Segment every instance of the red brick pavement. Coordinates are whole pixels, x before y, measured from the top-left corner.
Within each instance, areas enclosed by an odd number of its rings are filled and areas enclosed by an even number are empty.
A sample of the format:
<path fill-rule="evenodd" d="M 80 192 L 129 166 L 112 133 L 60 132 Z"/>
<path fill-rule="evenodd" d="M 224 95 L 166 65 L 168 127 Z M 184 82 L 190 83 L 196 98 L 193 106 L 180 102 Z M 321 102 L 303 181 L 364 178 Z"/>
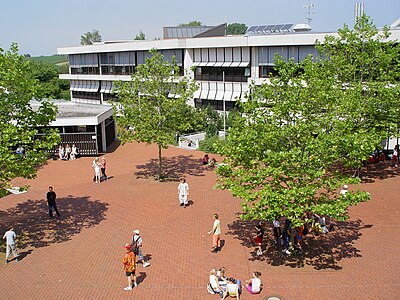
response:
<path fill-rule="evenodd" d="M 16 224 L 16 231 L 21 239 L 18 250 L 26 255 L 19 263 L 1 264 L 1 299 L 219 299 L 206 293 L 209 270 L 215 267 L 226 266 L 229 275 L 245 280 L 249 278 L 254 270 L 261 270 L 264 289 L 260 296 L 251 296 L 245 290 L 241 299 L 264 299 L 271 295 L 278 295 L 283 299 L 399 299 L 399 263 L 397 258 L 400 241 L 397 231 L 399 226 L 400 175 L 360 186 L 372 193 L 373 200 L 350 209 L 351 220 L 343 224 L 333 233 L 320 237 L 317 244 L 312 236 L 305 239 L 309 252 L 316 253 L 314 259 L 306 258 L 302 267 L 298 259 L 286 258 L 274 250 L 262 260 L 253 257 L 253 247 L 248 245 L 253 235 L 250 224 L 238 220 L 240 201 L 231 197 L 230 192 L 213 189 L 216 177 L 212 171 L 200 167 L 201 152 L 188 151 L 172 147 L 163 153 L 173 176 L 186 175 L 190 187 L 192 204 L 186 209 L 178 206 L 176 181 L 158 183 L 150 177 L 149 167 L 155 167 L 156 147 L 139 144 L 128 144 L 107 155 L 109 181 L 99 184 L 92 183 L 91 158 L 82 158 L 75 161 L 51 161 L 39 171 L 37 179 L 29 181 L 30 189 L 28 193 L 0 198 L 0 228 L 2 232 L 9 223 Z M 140 286 L 130 293 L 123 290 L 127 283 L 122 269 L 123 245 L 130 241 L 132 230 L 139 228 L 144 241 L 144 252 L 150 255 L 151 266 L 147 268 L 138 267 Z M 219 254 L 210 254 L 211 238 L 205 234 L 212 226 L 212 215 L 215 211 L 220 214 L 225 245 Z M 62 219 L 48 220 L 44 197 L 49 185 L 54 186 Z M 26 180 L 16 180 L 14 184 L 24 184 Z M 268 249 L 274 249 L 269 240 Z"/>

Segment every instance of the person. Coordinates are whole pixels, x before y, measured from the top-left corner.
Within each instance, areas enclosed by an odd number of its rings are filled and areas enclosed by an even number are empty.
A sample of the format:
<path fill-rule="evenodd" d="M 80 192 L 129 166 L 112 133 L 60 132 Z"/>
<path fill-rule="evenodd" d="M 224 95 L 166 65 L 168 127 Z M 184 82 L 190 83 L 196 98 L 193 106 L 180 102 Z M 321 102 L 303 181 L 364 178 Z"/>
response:
<path fill-rule="evenodd" d="M 274 242 L 276 244 L 278 244 L 280 239 L 281 234 L 281 230 L 280 225 L 279 218 L 275 218 L 275 220 L 273 222 L 273 226 Z"/>
<path fill-rule="evenodd" d="M 24 153 L 24 148 L 20 145 L 19 145 L 16 150 L 16 154 L 23 155 Z"/>
<path fill-rule="evenodd" d="M 218 278 L 216 275 L 216 273 L 217 273 L 215 269 L 210 270 L 209 283 L 212 289 L 212 292 L 216 294 L 219 294 L 222 299 L 224 296 L 224 292 L 222 288 L 219 283 Z"/>
<path fill-rule="evenodd" d="M 394 150 L 393 148 L 392 162 L 394 167 L 397 167 L 398 165 L 398 159 L 399 145 L 395 145 Z"/>
<path fill-rule="evenodd" d="M 70 158 L 71 160 L 75 160 L 77 155 L 77 146 L 76 148 L 75 144 L 73 144 L 71 150 Z"/>
<path fill-rule="evenodd" d="M 216 277 L 217 275 L 219 285 L 224 292 L 226 290 L 226 286 L 228 282 L 228 278 L 226 276 L 226 269 L 225 267 L 221 267 L 216 273 Z"/>
<path fill-rule="evenodd" d="M 304 225 L 300 225 L 302 226 L 296 228 L 295 230 L 296 238 L 296 246 L 298 250 L 302 253 L 303 253 L 302 243 L 304 230 Z"/>
<path fill-rule="evenodd" d="M 237 280 L 231 277 L 231 278 L 228 279 L 228 285 L 227 283 L 225 294 L 223 299 L 227 298 L 228 296 L 233 297 L 234 297 L 238 300 L 240 299 L 241 289 L 241 281 L 239 280 Z"/>
<path fill-rule="evenodd" d="M 99 159 L 96 157 L 92 164 L 92 168 L 94 169 L 94 176 L 93 181 L 97 183 L 100 183 L 100 173 L 101 169 L 100 166 Z"/>
<path fill-rule="evenodd" d="M 144 259 L 142 252 L 142 247 L 143 243 L 142 239 L 139 234 L 140 234 L 140 231 L 137 229 L 133 231 L 132 243 L 133 249 L 133 250 L 136 249 L 136 253 L 135 253 L 138 257 L 138 263 L 141 262 L 142 262 L 143 267 L 147 267 L 150 266 L 150 263 Z"/>
<path fill-rule="evenodd" d="M 346 195 L 348 191 L 348 185 L 344 185 L 342 189 L 340 191 L 340 195 L 344 197 L 346 197 Z"/>
<path fill-rule="evenodd" d="M 262 249 L 263 240 L 265 229 L 265 222 L 261 221 L 260 221 L 258 225 L 257 224 L 255 228 L 256 230 L 256 235 L 255 239 L 256 247 L 256 251 L 257 255 L 261 256 L 263 254 Z"/>
<path fill-rule="evenodd" d="M 213 167 L 211 168 L 215 167 L 217 162 L 215 158 L 211 158 L 211 159 L 208 164 L 208 166 Z"/>
<path fill-rule="evenodd" d="M 46 196 L 48 204 L 49 212 L 49 218 L 52 218 L 53 216 L 53 214 L 52 210 L 54 209 L 57 215 L 57 217 L 60 217 L 59 211 L 58 211 L 56 203 L 56 194 L 54 191 L 52 186 L 50 186 Z"/>
<path fill-rule="evenodd" d="M 71 149 L 69 145 L 70 144 L 66 144 L 65 151 L 65 160 L 69 160 L 70 159 Z"/>
<path fill-rule="evenodd" d="M 59 159 L 62 160 L 64 159 L 64 149 L 62 145 L 60 144 L 58 149 Z"/>
<path fill-rule="evenodd" d="M 283 251 L 285 254 L 289 255 L 292 253 L 289 250 L 289 238 L 290 240 L 289 232 L 290 230 L 289 223 L 285 222 L 285 224 L 283 228 L 281 237 L 283 244 L 284 247 Z"/>
<path fill-rule="evenodd" d="M 180 206 L 184 206 L 185 209 L 188 204 L 189 187 L 188 185 L 185 178 L 182 178 L 178 186 L 178 198 L 180 202 Z"/>
<path fill-rule="evenodd" d="M 326 221 L 325 217 L 317 215 L 318 214 L 315 214 L 317 218 L 318 218 L 322 233 L 326 234 L 326 233 L 330 232 L 329 231 L 326 226 Z"/>
<path fill-rule="evenodd" d="M 128 279 L 128 286 L 123 289 L 126 291 L 131 291 L 133 287 L 137 287 L 135 270 L 136 272 L 136 258 L 135 254 L 131 251 L 131 245 L 129 244 L 125 244 L 124 248 L 126 249 L 126 252 L 122 261 L 124 266 L 124 270 Z"/>
<path fill-rule="evenodd" d="M 208 165 L 209 161 L 209 158 L 208 154 L 205 154 L 202 160 L 202 164 L 204 165 Z"/>
<path fill-rule="evenodd" d="M 207 233 L 208 235 L 213 234 L 213 239 L 212 248 L 213 248 L 211 252 L 216 253 L 221 250 L 220 243 L 220 237 L 221 233 L 220 222 L 218 214 L 215 213 L 213 216 L 214 220 L 213 227 L 214 228 Z"/>
<path fill-rule="evenodd" d="M 3 235 L 3 239 L 7 240 L 6 241 L 6 263 L 10 263 L 9 258 L 12 251 L 14 258 L 18 263 L 19 259 L 19 256 L 15 245 L 16 235 L 14 231 L 13 227 L 9 227 L 8 231 Z"/>
<path fill-rule="evenodd" d="M 106 174 L 106 160 L 105 156 L 103 156 L 101 162 L 101 170 L 102 176 L 106 182 L 108 179 L 108 178 Z"/>
<path fill-rule="evenodd" d="M 246 281 L 246 287 L 247 291 L 251 294 L 258 294 L 260 293 L 262 288 L 262 284 L 260 279 L 261 273 L 257 271 L 255 271 L 252 276 L 253 276 L 253 278 Z"/>

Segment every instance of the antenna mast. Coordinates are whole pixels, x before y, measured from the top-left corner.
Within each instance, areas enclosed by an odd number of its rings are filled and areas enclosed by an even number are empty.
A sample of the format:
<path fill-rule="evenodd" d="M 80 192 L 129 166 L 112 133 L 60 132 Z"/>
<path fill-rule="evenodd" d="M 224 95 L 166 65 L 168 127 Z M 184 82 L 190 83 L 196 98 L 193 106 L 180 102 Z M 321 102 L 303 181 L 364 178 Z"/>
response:
<path fill-rule="evenodd" d="M 312 16 L 313 15 L 316 13 L 312 11 L 315 7 L 316 5 L 313 3 L 311 3 L 311 0 L 309 0 L 308 3 L 308 4 L 302 6 L 306 9 L 306 14 L 307 14 L 306 18 L 307 24 L 311 26 Z"/>

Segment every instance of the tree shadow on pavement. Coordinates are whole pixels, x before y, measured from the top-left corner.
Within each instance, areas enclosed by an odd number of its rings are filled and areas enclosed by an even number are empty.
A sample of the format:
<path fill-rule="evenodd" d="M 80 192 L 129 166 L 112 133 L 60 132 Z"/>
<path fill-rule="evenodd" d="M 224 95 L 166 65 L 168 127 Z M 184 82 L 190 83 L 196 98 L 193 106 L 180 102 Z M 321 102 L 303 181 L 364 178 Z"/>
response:
<path fill-rule="evenodd" d="M 265 250 L 262 256 L 256 255 L 254 238 L 255 236 L 255 227 L 259 221 L 249 221 L 237 220 L 228 225 L 229 230 L 227 234 L 236 236 L 236 239 L 240 239 L 242 245 L 252 250 L 249 260 L 254 261 L 264 261 L 273 266 L 285 266 L 295 268 L 301 268 L 306 266 L 310 266 L 317 270 L 327 269 L 336 270 L 343 269 L 338 263 L 345 258 L 357 258 L 362 256 L 360 250 L 356 248 L 354 244 L 362 235 L 361 230 L 371 228 L 373 225 L 364 225 L 361 220 L 335 223 L 335 230 L 326 234 L 310 233 L 303 237 L 303 254 L 298 251 L 292 251 L 291 255 L 287 255 L 282 252 L 283 247 L 274 243 L 272 228 L 267 229 L 264 238 L 265 243 L 264 248 Z"/>
<path fill-rule="evenodd" d="M 77 197 L 70 196 L 57 199 L 57 206 L 61 215 L 60 219 L 56 217 L 49 219 L 47 202 L 44 200 L 28 200 L 25 202 L 17 204 L 17 206 L 4 211 L 0 211 L 0 232 L 3 234 L 9 226 L 13 226 L 17 236 L 17 241 L 16 243 L 17 249 L 45 247 L 55 243 L 60 243 L 68 241 L 75 235 L 80 233 L 83 229 L 98 225 L 101 221 L 105 220 L 105 214 L 108 208 L 108 204 L 97 200 L 89 200 L 90 196 Z M 5 247 L 3 242 L 0 247 L 2 252 Z"/>
<path fill-rule="evenodd" d="M 202 165 L 201 160 L 190 155 L 191 156 L 178 155 L 180 156 L 168 157 L 163 157 L 162 161 L 163 181 L 178 181 L 183 176 L 187 175 L 200 176 L 204 176 L 205 169 Z M 156 178 L 158 175 L 158 159 L 151 159 L 148 163 L 141 165 L 137 165 L 136 167 L 138 171 L 134 173 L 137 179 L 143 179 Z"/>
<path fill-rule="evenodd" d="M 375 182 L 375 180 L 380 179 L 380 180 L 395 177 L 400 175 L 400 167 L 394 167 L 392 166 L 392 162 L 388 161 L 384 161 L 384 162 L 375 163 L 371 163 L 367 164 L 367 166 L 363 168 L 362 178 L 362 182 L 371 183 Z"/>

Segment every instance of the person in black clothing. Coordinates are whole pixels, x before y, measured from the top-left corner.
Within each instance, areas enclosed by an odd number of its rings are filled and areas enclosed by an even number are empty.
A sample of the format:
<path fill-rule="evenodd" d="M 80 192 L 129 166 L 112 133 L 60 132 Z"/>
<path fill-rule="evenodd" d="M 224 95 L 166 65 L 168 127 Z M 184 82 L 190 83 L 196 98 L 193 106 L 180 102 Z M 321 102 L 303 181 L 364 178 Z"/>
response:
<path fill-rule="evenodd" d="M 256 229 L 256 233 L 255 242 L 257 247 L 256 251 L 257 255 L 261 256 L 263 254 L 262 250 L 263 240 L 265 229 L 265 222 L 261 221 L 255 228 Z"/>
<path fill-rule="evenodd" d="M 53 190 L 53 186 L 52 188 L 50 185 L 49 190 L 47 193 L 47 199 L 49 210 L 49 218 L 52 218 L 53 216 L 53 211 L 52 213 L 53 207 L 58 217 L 60 217 L 60 215 L 56 205 L 56 194 Z"/>

